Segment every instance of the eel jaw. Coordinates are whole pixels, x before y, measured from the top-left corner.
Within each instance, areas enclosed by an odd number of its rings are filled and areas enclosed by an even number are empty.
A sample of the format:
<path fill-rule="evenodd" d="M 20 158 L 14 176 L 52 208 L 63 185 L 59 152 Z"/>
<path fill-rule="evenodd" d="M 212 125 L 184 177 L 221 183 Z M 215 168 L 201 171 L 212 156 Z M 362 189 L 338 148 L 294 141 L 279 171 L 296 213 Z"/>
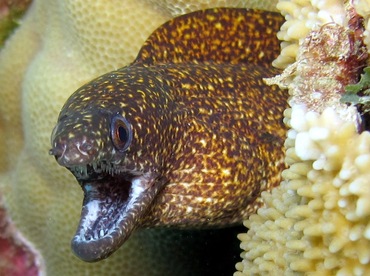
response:
<path fill-rule="evenodd" d="M 154 179 L 144 175 L 132 177 L 130 180 L 120 177 L 113 177 L 108 175 L 93 181 L 87 180 L 79 181 L 85 193 L 80 222 L 75 235 L 71 243 L 75 255 L 84 261 L 89 262 L 99 261 L 106 258 L 116 250 L 127 240 L 131 233 L 138 225 L 142 217 L 151 204 L 156 195 L 158 190 L 153 183 Z"/>

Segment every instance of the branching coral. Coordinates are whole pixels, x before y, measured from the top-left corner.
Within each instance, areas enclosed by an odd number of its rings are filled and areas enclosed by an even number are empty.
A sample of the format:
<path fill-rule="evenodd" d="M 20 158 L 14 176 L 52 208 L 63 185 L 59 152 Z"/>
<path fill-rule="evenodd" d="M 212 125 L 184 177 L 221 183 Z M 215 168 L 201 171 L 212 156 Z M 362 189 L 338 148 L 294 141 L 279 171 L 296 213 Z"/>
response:
<path fill-rule="evenodd" d="M 365 43 L 368 47 L 369 49 L 370 43 L 370 20 L 369 22 L 370 16 L 370 1 L 368 0 L 356 0 L 352 2 L 354 2 L 354 6 L 356 10 L 357 13 L 361 15 L 364 19 L 365 31 L 364 33 L 365 37 L 364 41 Z"/>
<path fill-rule="evenodd" d="M 274 61 L 273 65 L 280 68 L 284 68 L 295 61 L 298 53 L 299 46 L 310 31 L 327 23 L 336 23 L 340 25 L 343 25 L 345 21 L 344 10 L 344 6 L 343 1 L 329 0 L 280 0 L 277 5 L 277 9 L 285 16 L 286 20 L 278 34 L 278 38 L 282 40 L 282 51 L 279 57 Z"/>
<path fill-rule="evenodd" d="M 368 131 L 358 134 L 361 127 L 359 116 L 353 105 L 348 107 L 339 102 L 345 86 L 358 80 L 361 70 L 367 63 L 367 49 L 362 41 L 363 37 L 362 19 L 357 14 L 351 2 L 334 1 L 325 7 L 329 10 L 341 7 L 340 20 L 317 26 L 304 38 L 300 38 L 297 58 L 297 62 L 287 67 L 282 75 L 270 81 L 281 85 L 289 89 L 291 109 L 286 110 L 286 123 L 291 127 L 286 142 L 286 161 L 290 168 L 282 173 L 286 181 L 270 193 L 264 192 L 262 197 L 266 205 L 244 222 L 249 231 L 245 234 L 240 234 L 243 261 L 237 264 L 237 275 L 265 274 L 274 275 L 299 275 L 316 273 L 320 275 L 365 275 L 370 273 L 370 154 L 370 135 Z M 298 1 L 310 10 L 312 6 L 308 1 Z M 294 13 L 294 9 L 282 0 L 279 5 L 285 4 L 293 9 L 284 11 Z"/>
<path fill-rule="evenodd" d="M 237 269 L 243 272 L 234 275 L 266 274 L 271 275 L 290 275 L 307 272 L 316 272 L 322 275 L 365 275 L 370 273 L 370 155 L 370 133 L 357 134 L 355 124 L 342 121 L 332 109 L 326 109 L 321 116 L 314 112 L 308 112 L 301 106 L 295 106 L 292 112 L 292 118 L 301 118 L 290 121 L 293 129 L 289 132 L 287 158 L 290 168 L 283 173 L 286 180 L 270 194 L 265 192 L 262 196 L 267 206 L 259 210 L 257 215 L 253 215 L 245 222 L 245 226 L 250 229 L 249 233 L 238 235 L 242 242 L 241 247 L 245 250 L 243 262 L 237 264 Z"/>
<path fill-rule="evenodd" d="M 363 28 L 356 25 L 352 26 L 344 27 L 335 23 L 331 23 L 323 26 L 316 30 L 311 31 L 307 37 L 303 40 L 298 53 L 298 61 L 289 66 L 281 75 L 267 81 L 268 83 L 277 84 L 285 88 L 289 88 L 289 92 L 292 97 L 289 101 L 289 105 L 303 104 L 307 106 L 309 110 L 321 112 L 328 106 L 333 107 L 340 115 L 344 120 L 357 122 L 360 128 L 360 122 L 356 108 L 352 106 L 347 106 L 339 101 L 345 90 L 346 85 L 357 82 L 361 71 L 365 65 L 368 57 L 367 50 L 362 40 Z"/>
<path fill-rule="evenodd" d="M 133 60 L 146 37 L 157 27 L 175 15 L 156 2 L 136 0 L 90 1 L 51 1 L 35 0 L 18 30 L 7 43 L 0 56 L 0 92 L 2 103 L 0 107 L 0 185 L 10 213 L 18 228 L 40 251 L 45 261 L 47 272 L 51 275 L 84 275 L 88 274 L 107 275 L 127 273 L 129 275 L 157 275 L 186 273 L 186 269 L 178 266 L 179 271 L 170 270 L 176 265 L 167 261 L 169 255 L 158 254 L 158 249 L 166 247 L 164 235 L 154 238 L 160 245 L 151 251 L 143 249 L 141 233 L 134 237 L 114 256 L 98 264 L 86 264 L 79 261 L 72 254 L 68 244 L 76 228 L 72 221 L 78 221 L 82 193 L 76 185 L 72 175 L 58 166 L 48 154 L 50 144 L 49 137 L 63 103 L 73 91 L 86 82 L 99 75 L 122 66 Z M 175 11 L 185 10 L 185 1 L 174 2 Z M 257 5 L 270 7 L 274 1 L 250 1 Z M 209 7 L 218 6 L 226 1 L 208 1 Z M 247 1 L 239 1 L 238 7 L 248 6 Z M 191 9 L 200 8 L 196 3 Z"/>

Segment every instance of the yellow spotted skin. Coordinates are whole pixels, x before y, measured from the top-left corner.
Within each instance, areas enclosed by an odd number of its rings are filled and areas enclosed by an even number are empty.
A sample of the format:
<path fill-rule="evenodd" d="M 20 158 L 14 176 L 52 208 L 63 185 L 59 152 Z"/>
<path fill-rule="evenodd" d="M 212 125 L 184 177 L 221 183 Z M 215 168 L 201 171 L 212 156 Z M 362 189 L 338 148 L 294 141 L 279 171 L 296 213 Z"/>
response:
<path fill-rule="evenodd" d="M 61 165 L 67 167 L 76 177 L 85 193 L 84 205 L 79 228 L 75 237 L 75 254 L 87 261 L 94 261 L 105 258 L 124 242 L 135 227 L 172 226 L 192 228 L 196 227 L 225 226 L 238 223 L 260 206 L 259 196 L 261 191 L 268 190 L 280 183 L 280 173 L 283 168 L 283 145 L 286 129 L 283 123 L 283 112 L 287 104 L 287 93 L 264 83 L 263 78 L 274 76 L 278 72 L 269 65 L 279 52 L 279 43 L 275 35 L 283 21 L 281 16 L 274 13 L 251 10 L 222 8 L 200 11 L 179 17 L 168 22 L 156 30 L 145 43 L 135 61 L 130 65 L 104 75 L 79 88 L 66 102 L 59 116 L 58 123 L 52 135 L 52 153 Z M 114 142 L 114 123 L 117 117 L 126 125 L 125 140 L 131 140 L 126 150 L 120 150 Z M 89 211 L 90 202 L 97 202 L 104 211 Z M 87 223 L 90 212 L 96 212 L 97 222 Z M 126 217 L 118 219 L 117 212 L 126 213 Z M 115 235 L 114 247 L 108 235 Z M 112 226 L 111 216 L 117 223 L 118 227 Z M 127 138 L 128 134 L 132 135 L 132 140 Z"/>
<path fill-rule="evenodd" d="M 186 63 L 193 62 L 197 63 L 206 61 L 225 62 L 234 64 L 243 63 L 250 63 L 264 65 L 271 68 L 271 62 L 275 59 L 277 51 L 280 52 L 280 44 L 275 34 L 283 22 L 283 18 L 279 13 L 242 9 L 233 9 L 217 9 L 198 11 L 195 17 L 194 13 L 179 17 L 166 23 L 157 29 L 146 41 L 140 51 L 135 63 L 139 63 L 145 66 L 162 63 Z"/>
<path fill-rule="evenodd" d="M 178 132 L 176 138 L 178 142 L 170 149 L 172 158 L 168 161 L 167 175 L 169 182 L 158 196 L 150 214 L 145 219 L 145 223 L 150 226 L 154 221 L 160 225 L 198 226 L 227 225 L 238 222 L 242 218 L 255 211 L 259 203 L 255 201 L 261 191 L 269 189 L 280 181 L 279 173 L 283 167 L 283 138 L 285 134 L 285 128 L 280 117 L 285 107 L 286 95 L 276 88 L 266 87 L 261 79 L 272 71 L 249 65 L 221 65 L 193 66 L 189 68 L 175 66 L 166 69 L 172 80 L 171 86 L 180 87 L 181 95 L 176 95 L 174 99 L 184 112 L 178 111 L 177 124 L 172 124 L 169 131 Z"/>

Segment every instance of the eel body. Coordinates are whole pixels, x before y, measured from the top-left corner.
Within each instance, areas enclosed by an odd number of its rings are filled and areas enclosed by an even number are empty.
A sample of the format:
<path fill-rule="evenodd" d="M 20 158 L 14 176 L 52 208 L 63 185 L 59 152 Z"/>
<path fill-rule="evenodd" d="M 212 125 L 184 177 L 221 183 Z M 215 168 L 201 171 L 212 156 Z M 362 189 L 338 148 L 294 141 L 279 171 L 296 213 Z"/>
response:
<path fill-rule="evenodd" d="M 81 218 L 76 234 L 72 241 L 72 247 L 76 255 L 86 261 L 96 261 L 107 257 L 121 246 L 135 228 L 156 226 L 207 227 L 225 226 L 239 223 L 261 204 L 259 198 L 261 191 L 270 189 L 280 182 L 280 172 L 283 168 L 283 145 L 286 129 L 283 123 L 283 115 L 288 95 L 276 87 L 267 86 L 261 79 L 275 75 L 278 71 L 271 68 L 271 61 L 278 55 L 280 47 L 276 35 L 284 19 L 278 14 L 253 10 L 220 8 L 195 12 L 173 19 L 159 28 L 148 38 L 135 61 L 130 65 L 97 78 L 78 89 L 67 101 L 61 111 L 52 135 L 52 148 L 49 153 L 55 156 L 58 163 L 71 171 L 84 191 L 84 197 Z"/>

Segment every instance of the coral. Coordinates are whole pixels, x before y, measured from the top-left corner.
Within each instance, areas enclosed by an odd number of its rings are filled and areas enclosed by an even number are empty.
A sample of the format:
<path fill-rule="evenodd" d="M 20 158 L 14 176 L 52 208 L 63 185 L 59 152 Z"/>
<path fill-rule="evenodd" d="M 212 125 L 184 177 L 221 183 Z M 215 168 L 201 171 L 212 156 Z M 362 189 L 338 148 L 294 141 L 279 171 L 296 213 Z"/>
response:
<path fill-rule="evenodd" d="M 69 247 L 70 239 L 74 233 L 79 216 L 81 200 L 83 196 L 72 175 L 62 168 L 48 155 L 50 134 L 63 104 L 70 94 L 80 86 L 100 74 L 120 67 L 133 60 L 146 37 L 158 26 L 176 14 L 172 13 L 146 1 L 123 0 L 103 1 L 53 1 L 35 0 L 31 6 L 20 27 L 8 41 L 0 55 L 0 91 L 2 102 L 0 106 L 0 185 L 5 198 L 8 210 L 19 230 L 31 241 L 44 257 L 47 271 L 50 275 L 112 274 L 147 275 L 148 271 L 162 275 L 166 269 L 152 271 L 161 261 L 166 264 L 168 255 L 157 254 L 159 249 L 141 252 L 141 235 L 132 238 L 125 246 L 109 259 L 98 264 L 85 264 L 73 256 Z M 218 1 L 210 1 L 209 6 L 218 6 Z M 266 4 L 271 5 L 271 1 L 258 1 L 260 5 Z M 160 243 L 165 239 L 164 235 L 155 238 Z M 185 2 L 179 2 L 177 12 Z M 242 0 L 238 5 L 245 6 Z"/>
<path fill-rule="evenodd" d="M 328 108 L 320 115 L 315 112 L 307 112 L 305 108 L 297 105 L 293 108 L 291 117 L 296 119 L 291 121 L 292 128 L 288 135 L 287 161 L 291 167 L 282 173 L 286 180 L 271 193 L 265 192 L 261 195 L 267 206 L 260 209 L 245 222 L 245 226 L 250 229 L 248 233 L 239 235 L 241 247 L 246 251 L 242 254 L 245 260 L 237 264 L 238 273 L 233 275 L 249 275 L 253 274 L 266 275 L 298 275 L 309 272 L 315 272 L 321 275 L 367 275 L 370 271 L 370 177 L 369 173 L 370 163 L 370 132 L 357 133 L 355 124 L 343 121 L 333 109 Z"/>
<path fill-rule="evenodd" d="M 370 16 L 370 1 L 368 0 L 360 0 L 362 1 L 356 0 L 358 1 L 354 1 L 354 6 L 355 8 L 357 13 L 361 15 L 364 19 L 365 30 L 364 35 L 365 36 L 364 41 L 368 48 L 370 47 L 370 20 L 369 22 Z"/>
<path fill-rule="evenodd" d="M 242 261 L 236 265 L 238 271 L 233 275 L 283 275 L 300 275 L 316 273 L 320 275 L 367 275 L 370 271 L 370 188 L 369 174 L 370 162 L 370 135 L 367 130 L 359 134 L 362 129 L 361 120 L 355 107 L 343 105 L 340 101 L 346 85 L 357 82 L 362 69 L 367 63 L 367 50 L 362 40 L 363 36 L 362 18 L 358 15 L 351 2 L 333 1 L 314 1 L 329 4 L 316 12 L 318 17 L 323 10 L 331 11 L 339 8 L 344 12 L 332 22 L 323 25 L 319 24 L 297 41 L 298 48 L 297 61 L 287 67 L 282 75 L 268 81 L 289 88 L 291 109 L 285 111 L 285 121 L 290 128 L 286 142 L 286 161 L 289 167 L 282 175 L 285 179 L 278 187 L 261 195 L 266 206 L 259 209 L 257 213 L 244 222 L 249 231 L 239 236 L 243 250 Z M 313 2 L 299 1 L 304 8 L 311 9 Z M 286 1 L 291 13 L 296 11 Z"/>
<path fill-rule="evenodd" d="M 357 110 L 354 106 L 348 106 L 340 101 L 341 98 L 345 91 L 345 85 L 356 83 L 362 70 L 366 65 L 368 56 L 367 49 L 362 41 L 363 27 L 354 26 L 344 27 L 335 23 L 331 23 L 323 26 L 316 30 L 311 31 L 303 41 L 298 52 L 298 61 L 289 66 L 281 75 L 266 81 L 271 84 L 277 84 L 284 88 L 288 88 L 291 96 L 289 103 L 291 106 L 303 104 L 310 110 L 321 112 L 329 105 L 336 110 L 344 120 L 356 122 L 360 129 L 361 122 Z"/>
<path fill-rule="evenodd" d="M 283 41 L 281 54 L 273 63 L 274 66 L 280 68 L 284 68 L 297 60 L 297 55 L 299 47 L 310 31 L 318 28 L 328 23 L 336 23 L 340 25 L 343 25 L 345 21 L 345 9 L 343 1 L 329 0 L 280 0 L 277 5 L 277 9 L 285 16 L 286 21 L 278 34 L 278 38 Z"/>

